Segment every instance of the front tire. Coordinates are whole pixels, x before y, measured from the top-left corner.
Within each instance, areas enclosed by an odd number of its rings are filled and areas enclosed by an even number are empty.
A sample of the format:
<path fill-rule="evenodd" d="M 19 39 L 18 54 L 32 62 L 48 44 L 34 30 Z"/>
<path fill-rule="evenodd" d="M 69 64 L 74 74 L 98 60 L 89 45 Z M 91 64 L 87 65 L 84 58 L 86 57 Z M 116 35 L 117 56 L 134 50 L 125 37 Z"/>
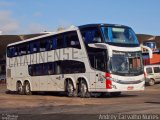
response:
<path fill-rule="evenodd" d="M 32 95 L 31 88 L 30 87 L 30 83 L 28 82 L 26 82 L 24 88 L 25 94 L 28 95 Z"/>

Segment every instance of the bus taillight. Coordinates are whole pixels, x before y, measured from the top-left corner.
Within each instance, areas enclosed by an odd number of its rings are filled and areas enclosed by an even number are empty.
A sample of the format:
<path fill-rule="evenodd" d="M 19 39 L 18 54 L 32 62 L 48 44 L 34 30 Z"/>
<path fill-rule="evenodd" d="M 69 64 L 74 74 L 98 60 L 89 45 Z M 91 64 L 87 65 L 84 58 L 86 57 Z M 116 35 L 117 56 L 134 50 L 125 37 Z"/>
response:
<path fill-rule="evenodd" d="M 110 80 L 111 76 L 111 74 L 110 73 L 106 73 L 106 88 L 108 89 L 112 89 L 112 81 Z"/>

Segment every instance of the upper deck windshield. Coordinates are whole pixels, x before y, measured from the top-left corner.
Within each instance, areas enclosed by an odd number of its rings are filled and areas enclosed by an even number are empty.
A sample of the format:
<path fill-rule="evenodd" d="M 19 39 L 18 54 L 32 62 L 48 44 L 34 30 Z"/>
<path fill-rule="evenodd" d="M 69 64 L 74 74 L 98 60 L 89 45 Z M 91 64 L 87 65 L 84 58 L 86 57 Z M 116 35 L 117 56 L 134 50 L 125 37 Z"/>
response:
<path fill-rule="evenodd" d="M 95 27 L 88 27 L 82 28 L 80 29 L 84 40 L 86 44 L 95 43 L 106 43 L 112 45 L 124 47 L 138 47 L 139 45 L 139 43 L 137 39 L 136 35 L 132 29 L 128 27 L 120 26 L 99 26 L 101 27 L 95 26 L 97 27 L 93 26 Z"/>
<path fill-rule="evenodd" d="M 136 36 L 134 32 L 131 28 L 125 27 L 101 27 L 103 36 L 104 36 L 104 41 L 108 43 L 119 44 L 138 45 L 139 43 Z"/>

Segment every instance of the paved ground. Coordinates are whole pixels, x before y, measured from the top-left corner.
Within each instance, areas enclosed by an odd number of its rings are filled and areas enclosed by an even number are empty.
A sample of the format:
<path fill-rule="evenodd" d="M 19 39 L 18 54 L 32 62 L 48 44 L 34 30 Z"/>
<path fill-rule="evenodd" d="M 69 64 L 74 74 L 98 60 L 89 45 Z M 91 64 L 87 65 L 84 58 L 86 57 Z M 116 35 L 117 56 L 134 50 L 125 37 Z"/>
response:
<path fill-rule="evenodd" d="M 46 119 L 46 116 L 43 114 L 55 114 L 58 116 L 55 116 L 56 119 L 63 116 L 67 114 L 68 115 L 73 114 L 75 115 L 71 115 L 79 118 L 84 117 L 83 114 L 94 115 L 111 113 L 120 114 L 120 113 L 125 114 L 152 114 L 150 113 L 156 114 L 160 114 L 160 84 L 156 84 L 158 85 L 148 87 L 147 86 L 145 91 L 137 92 L 126 92 L 122 93 L 122 95 L 118 97 L 107 97 L 101 98 L 103 97 L 94 98 L 96 97 L 88 98 L 71 98 L 67 97 L 64 95 L 59 95 L 51 93 L 47 94 L 39 94 L 30 96 L 13 94 L 7 94 L 5 93 L 6 89 L 6 85 L 0 85 L 0 114 L 3 115 L 2 118 L 7 115 L 29 114 L 34 115 L 37 117 L 37 115 L 41 118 Z M 22 118 L 26 118 L 28 117 L 24 117 Z"/>

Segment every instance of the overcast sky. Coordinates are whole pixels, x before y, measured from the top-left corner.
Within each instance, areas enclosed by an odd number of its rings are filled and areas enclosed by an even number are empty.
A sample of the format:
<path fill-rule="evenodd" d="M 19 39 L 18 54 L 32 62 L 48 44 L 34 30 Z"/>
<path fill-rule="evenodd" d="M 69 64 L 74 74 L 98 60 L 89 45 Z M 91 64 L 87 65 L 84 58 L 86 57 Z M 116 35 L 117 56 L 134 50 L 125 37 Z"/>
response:
<path fill-rule="evenodd" d="M 64 26 L 66 27 L 72 25 L 77 25 L 75 26 L 91 23 L 111 23 L 127 25 L 132 27 L 136 33 L 151 34 L 156 35 L 160 35 L 160 0 L 0 0 L 0 31 L 2 31 L 2 34 L 24 34 L 41 32 L 46 31 L 55 31 L 59 27 Z"/>

